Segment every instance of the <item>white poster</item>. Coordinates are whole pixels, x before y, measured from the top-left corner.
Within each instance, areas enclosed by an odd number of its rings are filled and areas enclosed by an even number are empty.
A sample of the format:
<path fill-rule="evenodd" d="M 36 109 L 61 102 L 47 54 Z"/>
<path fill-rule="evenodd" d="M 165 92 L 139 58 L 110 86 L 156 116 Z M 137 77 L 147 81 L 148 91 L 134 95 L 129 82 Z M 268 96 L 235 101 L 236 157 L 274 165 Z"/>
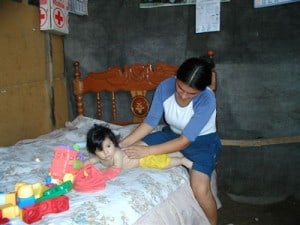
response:
<path fill-rule="evenodd" d="M 216 31 L 220 31 L 220 0 L 197 0 L 196 3 L 196 33 L 212 32 Z"/>

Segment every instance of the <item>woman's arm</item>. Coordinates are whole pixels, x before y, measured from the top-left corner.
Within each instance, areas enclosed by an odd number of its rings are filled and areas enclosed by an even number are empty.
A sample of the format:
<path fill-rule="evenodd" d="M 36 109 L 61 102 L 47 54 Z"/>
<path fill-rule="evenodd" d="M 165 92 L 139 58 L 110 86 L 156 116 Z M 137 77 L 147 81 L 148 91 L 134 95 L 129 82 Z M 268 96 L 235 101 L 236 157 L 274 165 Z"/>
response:
<path fill-rule="evenodd" d="M 140 158 L 150 155 L 162 154 L 166 154 L 174 152 L 178 152 L 186 147 L 190 144 L 190 141 L 183 135 L 179 136 L 179 137 L 169 141 L 161 144 L 148 146 L 142 145 L 133 145 L 123 148 L 123 149 L 128 157 L 129 158 L 133 159 Z"/>
<path fill-rule="evenodd" d="M 149 146 L 149 155 L 156 154 L 166 154 L 180 151 L 181 150 L 188 146 L 190 143 L 190 142 L 184 135 L 180 135 L 179 137 L 166 142 L 161 144 Z"/>
<path fill-rule="evenodd" d="M 143 122 L 134 130 L 126 137 L 119 143 L 119 145 L 122 149 L 125 147 L 127 147 L 134 144 L 139 141 L 143 138 L 153 130 L 153 127 L 152 127 L 146 123 Z"/>

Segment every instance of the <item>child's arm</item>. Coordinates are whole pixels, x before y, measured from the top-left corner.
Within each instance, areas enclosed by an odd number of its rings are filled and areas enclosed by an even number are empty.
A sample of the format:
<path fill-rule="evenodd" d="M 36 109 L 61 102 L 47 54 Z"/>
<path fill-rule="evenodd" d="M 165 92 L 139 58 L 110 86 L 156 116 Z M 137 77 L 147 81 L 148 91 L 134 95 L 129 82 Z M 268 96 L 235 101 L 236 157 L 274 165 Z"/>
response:
<path fill-rule="evenodd" d="M 101 161 L 100 160 L 97 156 L 93 156 L 95 157 L 92 157 L 88 159 L 84 162 L 84 166 L 88 164 L 95 164 Z"/>

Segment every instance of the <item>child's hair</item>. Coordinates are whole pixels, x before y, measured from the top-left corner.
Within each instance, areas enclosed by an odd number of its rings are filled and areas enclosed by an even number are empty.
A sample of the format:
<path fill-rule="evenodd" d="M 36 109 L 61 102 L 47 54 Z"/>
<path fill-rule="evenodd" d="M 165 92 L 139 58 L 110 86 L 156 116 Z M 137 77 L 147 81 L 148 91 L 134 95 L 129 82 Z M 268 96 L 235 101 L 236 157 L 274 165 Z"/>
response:
<path fill-rule="evenodd" d="M 114 134 L 110 128 L 100 125 L 94 124 L 94 126 L 88 131 L 87 136 L 87 150 L 94 155 L 97 149 L 101 151 L 103 150 L 103 142 L 105 138 L 109 138 L 117 148 L 118 144 L 118 137 Z"/>

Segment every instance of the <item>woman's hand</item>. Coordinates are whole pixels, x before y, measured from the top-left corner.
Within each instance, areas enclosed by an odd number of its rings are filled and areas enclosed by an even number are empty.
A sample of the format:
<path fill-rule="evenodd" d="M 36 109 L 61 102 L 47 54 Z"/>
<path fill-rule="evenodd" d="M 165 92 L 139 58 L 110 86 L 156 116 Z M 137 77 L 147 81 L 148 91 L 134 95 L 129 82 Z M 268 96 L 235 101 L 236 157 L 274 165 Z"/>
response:
<path fill-rule="evenodd" d="M 139 159 L 145 157 L 149 155 L 149 146 L 141 145 L 132 145 L 121 149 L 124 151 L 128 158 L 133 159 Z"/>
<path fill-rule="evenodd" d="M 125 148 L 125 147 L 130 145 L 131 143 L 126 139 L 124 139 L 119 142 L 119 146 L 121 149 Z"/>

